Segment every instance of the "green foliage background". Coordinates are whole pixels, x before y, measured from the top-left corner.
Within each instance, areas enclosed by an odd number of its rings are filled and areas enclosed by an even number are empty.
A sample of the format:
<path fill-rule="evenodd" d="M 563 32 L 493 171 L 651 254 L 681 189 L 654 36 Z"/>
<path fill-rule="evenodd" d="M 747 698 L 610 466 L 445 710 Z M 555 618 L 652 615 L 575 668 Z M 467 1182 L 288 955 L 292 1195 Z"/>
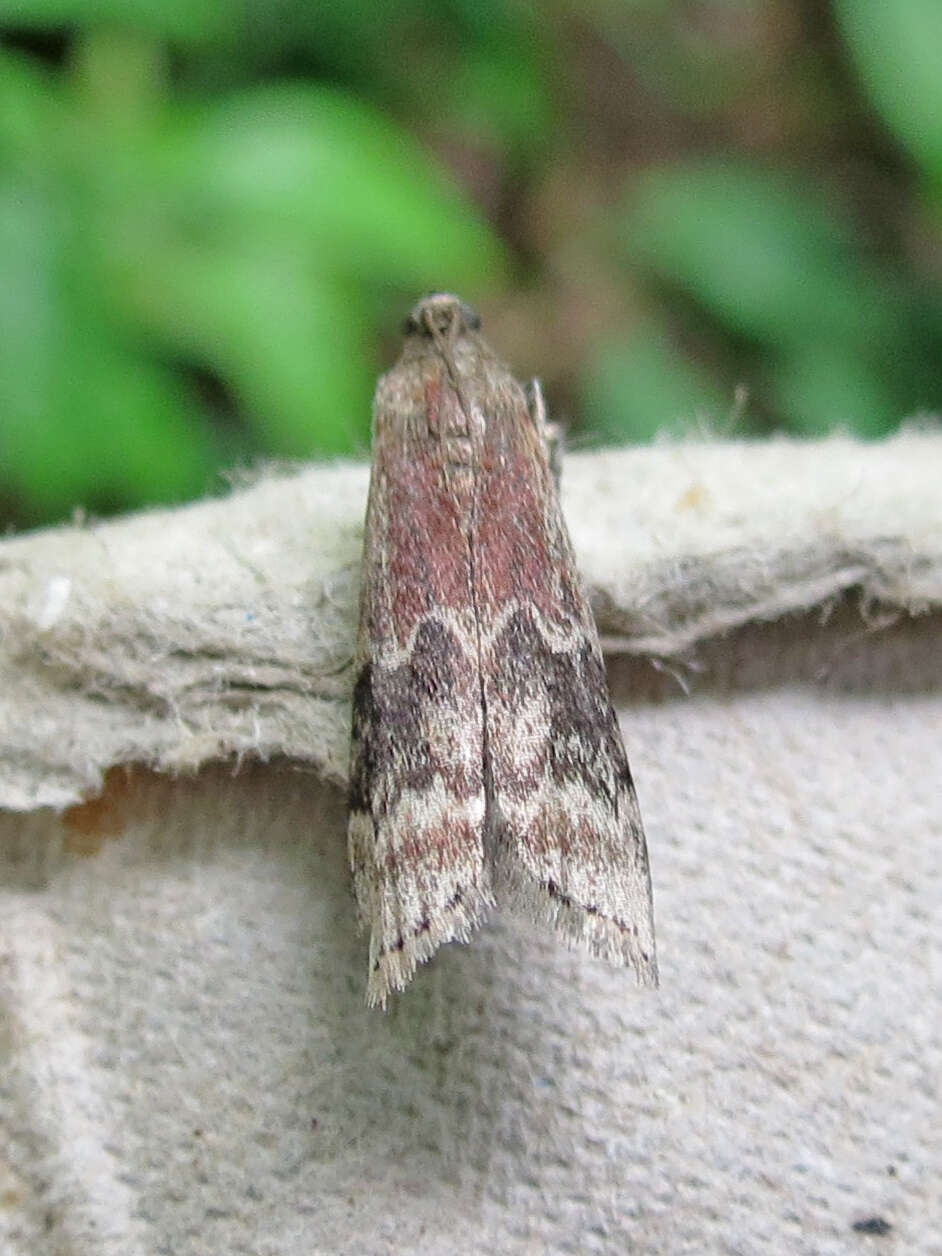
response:
<path fill-rule="evenodd" d="M 942 7 L 937 0 L 561 0 L 545 6 L 520 0 L 197 0 L 0 0 L 0 519 L 23 526 L 63 518 L 78 505 L 99 513 L 211 492 L 220 469 L 264 457 L 336 456 L 366 451 L 374 376 L 394 355 L 401 316 L 422 291 L 453 288 L 482 308 L 489 337 L 521 374 L 541 373 L 554 411 L 572 423 L 577 440 L 644 441 L 660 429 L 701 423 L 719 431 L 820 433 L 839 425 L 870 437 L 885 433 L 909 413 L 942 407 L 942 74 Z"/>

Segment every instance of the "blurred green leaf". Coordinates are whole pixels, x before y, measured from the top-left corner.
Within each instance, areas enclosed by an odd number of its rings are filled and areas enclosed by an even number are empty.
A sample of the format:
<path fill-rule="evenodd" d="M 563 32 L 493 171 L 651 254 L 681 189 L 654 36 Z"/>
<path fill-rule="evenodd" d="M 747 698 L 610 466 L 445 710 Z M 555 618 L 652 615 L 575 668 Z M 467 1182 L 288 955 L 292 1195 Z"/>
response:
<path fill-rule="evenodd" d="M 78 500 L 97 506 L 145 500 L 156 501 L 205 491 L 215 466 L 211 441 L 192 421 L 185 395 L 170 373 L 139 358 L 132 345 L 124 346 L 69 281 L 68 230 L 47 198 L 33 187 L 7 185 L 0 189 L 0 264 L 5 278 L 0 290 L 0 460 L 6 480 L 36 509 L 52 514 L 65 512 Z"/>
<path fill-rule="evenodd" d="M 135 319 L 159 341 L 187 359 L 206 363 L 231 384 L 247 418 L 271 453 L 291 457 L 348 453 L 367 444 L 373 383 L 366 348 L 371 311 L 358 285 L 318 271 L 298 251 L 247 245 L 242 248 L 160 248 L 131 274 Z"/>
<path fill-rule="evenodd" d="M 646 327 L 604 341 L 596 345 L 586 365 L 581 385 L 581 411 L 594 436 L 603 442 L 647 441 L 666 428 L 684 429 L 705 418 L 711 426 L 728 415 L 730 406 L 705 372 L 699 372 L 671 346 L 668 337 L 658 328 Z"/>
<path fill-rule="evenodd" d="M 502 258 L 494 237 L 460 199 L 428 157 L 409 136 L 351 98 L 330 90 L 298 86 L 249 92 L 195 114 L 159 138 L 168 157 L 160 173 L 168 196 L 175 197 L 188 231 L 238 236 L 276 230 L 303 234 L 309 239 L 305 251 L 325 270 L 329 265 L 376 284 L 443 285 L 480 289 L 499 274 Z"/>
<path fill-rule="evenodd" d="M 4 169 L 33 170 L 47 168 L 51 155 L 47 150 L 50 138 L 63 121 L 59 94 L 52 80 L 28 62 L 26 58 L 8 54 L 0 48 L 0 174 Z"/>
<path fill-rule="evenodd" d="M 73 87 L 58 90 L 13 57 L 11 76 L 0 75 L 0 152 L 7 159 L 0 172 L 0 416 L 0 446 L 8 482 L 43 509 L 55 512 L 80 499 L 93 505 L 162 500 L 204 490 L 221 449 L 173 363 L 211 370 L 224 383 L 267 451 L 290 456 L 349 452 L 366 444 L 374 369 L 368 350 L 377 300 L 386 291 L 447 287 L 478 293 L 500 273 L 501 248 L 419 147 L 394 126 L 336 91 L 302 87 L 246 92 L 215 103 L 176 109 L 164 99 L 160 60 L 141 38 L 102 31 L 79 45 Z"/>
<path fill-rule="evenodd" d="M 849 354 L 843 345 L 806 345 L 791 354 L 773 374 L 773 389 L 782 413 L 788 414 L 791 428 L 805 435 L 819 436 L 841 427 L 864 437 L 875 437 L 886 434 L 895 424 L 901 413 L 898 402 L 882 373 L 860 358 Z"/>
<path fill-rule="evenodd" d="M 746 381 L 767 416 L 804 432 L 820 432 L 839 422 L 866 436 L 888 430 L 893 420 L 914 409 L 938 406 L 942 391 L 938 361 L 942 343 L 939 290 L 926 284 L 921 291 L 901 272 L 876 265 L 825 201 L 801 178 L 728 162 L 652 170 L 636 189 L 623 227 L 633 255 L 658 279 L 689 294 L 721 328 L 732 332 L 754 350 Z"/>
<path fill-rule="evenodd" d="M 878 280 L 858 258 L 849 232 L 834 217 L 813 188 L 797 177 L 726 162 L 652 170 L 633 191 L 624 233 L 634 255 L 659 276 L 684 289 L 738 333 L 757 341 L 780 345 L 836 336 L 863 345 L 892 335 L 893 321 Z"/>
<path fill-rule="evenodd" d="M 942 53 L 942 4 L 935 0 L 834 0 L 834 11 L 866 87 L 883 117 L 934 181 L 938 192 L 942 192 L 942 71 L 939 64 Z"/>
<path fill-rule="evenodd" d="M 473 146 L 484 144 L 530 161 L 549 128 L 552 81 L 549 57 L 553 22 L 528 0 L 400 0 L 395 4 L 378 5 L 372 0 L 347 0 L 343 3 L 311 3 L 307 0 L 280 0 L 245 7 L 241 24 L 232 23 L 227 39 L 219 40 L 195 68 L 201 82 L 209 81 L 217 90 L 289 64 L 298 72 L 344 85 L 403 118 L 413 118 L 420 132 L 452 133 Z"/>
<path fill-rule="evenodd" d="M 249 94 L 170 124 L 143 151 L 134 200 L 148 205 L 146 242 L 134 228 L 109 263 L 115 299 L 140 327 L 175 355 L 209 364 L 232 384 L 250 420 L 274 452 L 293 455 L 348 452 L 366 442 L 373 374 L 366 350 L 373 313 L 366 293 L 400 286 L 411 294 L 427 288 L 457 288 L 473 295 L 495 279 L 503 265 L 499 246 L 415 144 L 366 109 L 333 92 L 298 88 Z"/>
<path fill-rule="evenodd" d="M 498 139 L 533 158 L 550 127 L 552 113 L 545 75 L 532 41 L 501 43 L 493 40 L 476 55 L 465 58 L 453 83 L 450 98 L 456 121 L 462 124 L 474 138 Z"/>
<path fill-rule="evenodd" d="M 0 0 L 0 22 L 25 28 L 53 28 L 76 25 L 91 27 L 98 25 L 140 30 L 184 42 L 208 40 L 222 31 L 227 21 L 231 22 L 238 17 L 239 5 L 233 0 L 199 0 L 198 4 L 190 0 Z"/>

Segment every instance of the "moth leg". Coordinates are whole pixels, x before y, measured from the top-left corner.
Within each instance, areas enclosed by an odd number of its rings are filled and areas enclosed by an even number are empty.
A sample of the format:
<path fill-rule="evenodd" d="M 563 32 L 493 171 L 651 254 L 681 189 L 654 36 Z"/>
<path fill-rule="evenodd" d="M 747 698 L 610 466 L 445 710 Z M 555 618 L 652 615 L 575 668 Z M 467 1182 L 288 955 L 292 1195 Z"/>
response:
<path fill-rule="evenodd" d="M 527 400 L 529 413 L 542 441 L 548 462 L 557 490 L 560 485 L 564 438 L 562 426 L 549 420 L 544 397 L 539 379 L 534 377 L 527 390 Z"/>

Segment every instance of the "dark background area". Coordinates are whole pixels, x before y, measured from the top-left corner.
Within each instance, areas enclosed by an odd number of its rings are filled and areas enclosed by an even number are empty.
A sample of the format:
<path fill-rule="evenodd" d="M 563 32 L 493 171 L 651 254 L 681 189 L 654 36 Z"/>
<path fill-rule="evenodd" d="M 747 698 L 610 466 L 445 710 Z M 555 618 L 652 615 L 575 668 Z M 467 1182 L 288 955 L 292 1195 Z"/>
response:
<path fill-rule="evenodd" d="M 100 514 L 217 491 L 222 471 L 261 460 L 365 455 L 374 377 L 395 358 L 402 316 L 423 291 L 453 289 L 480 307 L 489 340 L 521 376 L 538 373 L 574 444 L 647 441 L 660 431 L 820 434 L 838 428 L 876 438 L 910 415 L 942 408 L 942 7 L 937 0 L 575 0 L 541 5 L 514 0 L 344 0 L 0 0 L 0 522 L 21 527 L 67 518 L 77 507 Z"/>

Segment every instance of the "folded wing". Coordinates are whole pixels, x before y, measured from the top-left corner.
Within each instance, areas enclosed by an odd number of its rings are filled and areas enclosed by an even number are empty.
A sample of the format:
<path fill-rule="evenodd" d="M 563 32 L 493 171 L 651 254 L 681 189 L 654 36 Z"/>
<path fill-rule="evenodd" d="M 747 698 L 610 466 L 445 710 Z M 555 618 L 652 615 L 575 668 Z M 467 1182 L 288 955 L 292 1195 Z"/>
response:
<path fill-rule="evenodd" d="M 475 522 L 474 599 L 480 625 L 485 721 L 485 768 L 488 809 L 487 840 L 497 898 L 558 929 L 571 942 L 607 959 L 633 965 L 642 984 L 658 983 L 649 868 L 642 823 L 616 715 L 610 702 L 596 627 L 580 583 L 548 461 L 541 414 L 531 414 L 520 388 L 501 398 L 502 413 L 488 413 L 485 454 L 480 465 Z"/>
<path fill-rule="evenodd" d="M 367 516 L 363 598 L 355 684 L 349 850 L 361 921 L 371 928 L 368 1002 L 384 1004 L 389 993 L 402 987 L 443 942 L 466 938 L 492 900 L 483 842 L 485 815 L 483 725 L 477 636 L 469 548 L 471 474 L 451 473 L 440 441 L 429 435 L 429 411 L 444 406 L 454 409 L 458 402 L 436 374 L 433 359 L 431 380 L 414 371 L 405 377 L 421 394 L 403 397 L 404 382 L 392 373 L 378 392 L 374 442 L 374 465 Z M 398 387 L 393 403 L 387 394 Z"/>

